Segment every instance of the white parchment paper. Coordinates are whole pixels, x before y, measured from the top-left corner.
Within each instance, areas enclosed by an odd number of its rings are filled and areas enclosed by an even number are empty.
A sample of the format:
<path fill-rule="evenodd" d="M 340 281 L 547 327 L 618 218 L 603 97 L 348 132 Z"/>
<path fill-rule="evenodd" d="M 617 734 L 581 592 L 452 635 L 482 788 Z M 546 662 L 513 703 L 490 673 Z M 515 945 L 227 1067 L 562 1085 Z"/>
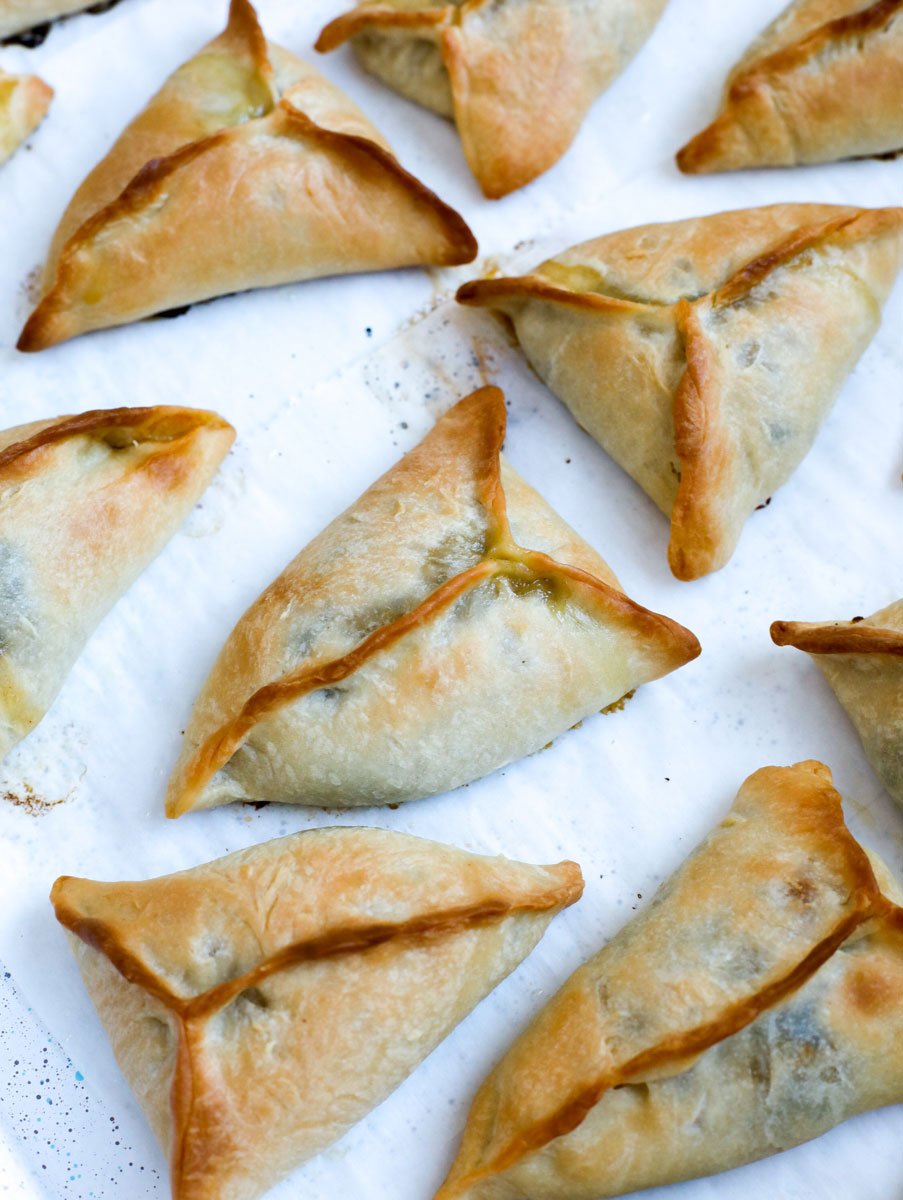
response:
<path fill-rule="evenodd" d="M 29 358 L 11 348 L 29 308 L 29 284 L 69 194 L 166 75 L 222 26 L 225 5 L 207 0 L 125 0 L 108 14 L 66 21 L 38 51 L 2 50 L 0 64 L 39 71 L 59 93 L 46 125 L 0 174 L 0 402 L 4 426 L 46 416 L 125 404 L 182 403 L 216 408 L 237 426 L 237 446 L 185 527 L 98 629 L 45 722 L 0 767 L 0 957 L 11 976 L 0 985 L 0 1195 L 151 1198 L 167 1196 L 166 1165 L 117 1069 L 46 899 L 60 873 L 115 879 L 164 874 L 294 830 L 336 823 L 370 823 L 540 863 L 574 857 L 588 878 L 585 898 L 557 920 L 536 952 L 369 1118 L 271 1194 L 276 1198 L 428 1200 L 451 1161 L 470 1098 L 485 1072 L 569 973 L 647 902 L 653 891 L 725 812 L 743 779 L 759 766 L 817 756 L 833 767 L 852 829 L 899 871 L 903 865 L 903 820 L 865 761 L 851 726 L 807 656 L 772 646 L 767 627 L 776 618 L 825 619 L 869 613 L 903 594 L 900 531 L 903 526 L 903 286 L 891 297 L 882 329 L 849 382 L 807 461 L 766 510 L 754 515 L 729 566 L 694 585 L 675 582 L 666 567 L 667 523 L 638 488 L 579 430 L 486 315 L 458 310 L 449 299 L 457 282 L 494 266 L 524 270 L 563 246 L 623 226 L 775 201 L 803 200 L 880 205 L 900 200 L 903 163 L 864 163 L 698 179 L 679 177 L 672 153 L 712 115 L 724 73 L 783 0 L 739 6 L 711 0 L 674 0 L 642 55 L 596 105 L 566 160 L 525 190 L 495 204 L 480 198 L 451 126 L 399 98 L 362 73 L 347 50 L 317 61 L 387 133 L 404 163 L 464 214 L 481 242 L 481 262 L 453 273 L 403 272 L 312 283 L 211 302 L 178 319 L 104 332 Z M 280 807 L 222 809 L 167 823 L 162 815 L 163 792 L 194 697 L 227 634 L 249 603 L 298 550 L 429 429 L 435 417 L 475 385 L 503 385 L 511 402 L 507 452 L 515 465 L 610 562 L 632 597 L 692 627 L 704 644 L 701 660 L 638 693 L 621 713 L 590 719 L 542 753 L 453 794 L 390 810 L 338 813 Z M 867 1114 L 806 1146 L 741 1170 L 653 1194 L 678 1200 L 897 1200 L 903 1192 L 903 1110 Z M 304 54 L 343 0 L 260 0 L 269 36 Z M 1 797 L 37 798 L 28 808 Z"/>

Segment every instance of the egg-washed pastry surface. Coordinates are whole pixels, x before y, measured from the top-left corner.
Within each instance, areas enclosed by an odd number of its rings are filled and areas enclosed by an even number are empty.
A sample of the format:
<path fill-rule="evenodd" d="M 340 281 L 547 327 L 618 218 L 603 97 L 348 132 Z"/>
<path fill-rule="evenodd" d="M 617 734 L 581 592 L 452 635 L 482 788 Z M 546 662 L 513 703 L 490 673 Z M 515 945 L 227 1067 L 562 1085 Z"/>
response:
<path fill-rule="evenodd" d="M 772 638 L 780 646 L 791 645 L 810 654 L 824 675 L 855 726 L 869 761 L 891 796 L 903 807 L 903 602 L 902 598 L 869 617 L 851 621 L 815 622 L 777 621 L 771 627 Z"/>
<path fill-rule="evenodd" d="M 895 154 L 903 149 L 903 0 L 796 0 L 755 41 L 727 79 L 721 110 L 716 120 L 677 154 L 680 170 L 695 173 L 825 162 L 855 157 Z"/>
<path fill-rule="evenodd" d="M 0 165 L 7 161 L 15 151 L 40 124 L 47 112 L 53 96 L 53 89 L 36 76 L 10 74 L 0 69 Z"/>
<path fill-rule="evenodd" d="M 400 166 L 383 138 L 347 96 L 297 57 L 267 41 L 248 0 L 233 0 L 227 30 L 173 74 L 76 192 L 54 236 L 44 274 L 42 298 L 21 334 L 19 349 L 33 352 L 89 331 L 119 325 L 225 294 L 330 275 L 415 265 L 445 265 L 472 260 L 477 246 L 464 221 Z"/>
<path fill-rule="evenodd" d="M 298 555 L 243 616 L 229 637 L 197 701 L 166 799 L 169 816 L 239 800 L 265 800 L 339 807 L 406 801 L 449 790 L 541 748 L 575 723 L 698 656 L 699 644 L 687 629 L 628 600 L 608 567 L 500 457 L 506 422 L 504 398 L 497 388 L 484 388 L 456 404 L 422 442 Z"/>
<path fill-rule="evenodd" d="M 457 0 L 430 4 L 429 0 L 385 0 L 364 3 L 325 27 L 316 48 L 328 52 L 349 39 L 364 66 L 403 95 L 441 115 L 454 119 L 468 163 L 487 198 L 498 198 L 526 184 L 550 168 L 567 151 L 593 101 L 619 75 L 649 36 L 664 8 L 666 0 Z"/>
<path fill-rule="evenodd" d="M 334 1141 L 396 1088 L 470 1010 L 530 953 L 556 913 L 579 898 L 584 882 L 575 863 L 544 867 L 482 856 L 394 832 L 363 828 L 331 828 L 294 834 L 178 874 L 138 883 L 104 883 L 65 877 L 55 883 L 51 898 L 121 1068 L 170 1159 L 173 1200 L 251 1200 Z"/>
<path fill-rule="evenodd" d="M 234 439 L 234 429 L 214 413 L 174 406 L 98 411 L 36 422 L 0 432 L 0 757 L 37 725 L 53 702 L 78 655 L 103 616 L 170 539 L 207 486 Z"/>
<path fill-rule="evenodd" d="M 458 1157 L 436 1200 L 597 1200 L 726 1170 L 810 1140 L 859 1112 L 903 1100 L 903 915 L 899 885 L 856 842 L 844 825 L 840 799 L 823 764 L 808 761 L 789 768 L 764 768 L 746 780 L 729 815 L 656 895 L 651 905 L 574 974 L 487 1078 L 472 1106 Z"/>
<path fill-rule="evenodd" d="M 622 231 L 570 248 L 523 277 L 473 281 L 458 290 L 461 303 L 491 308 L 507 316 L 531 365 L 581 424 L 671 518 L 670 565 L 677 578 L 692 580 L 722 567 L 732 555 L 747 517 L 788 479 L 808 451 L 841 386 L 880 324 L 881 309 L 899 270 L 903 248 L 903 210 L 793 204 L 745 210 Z"/>

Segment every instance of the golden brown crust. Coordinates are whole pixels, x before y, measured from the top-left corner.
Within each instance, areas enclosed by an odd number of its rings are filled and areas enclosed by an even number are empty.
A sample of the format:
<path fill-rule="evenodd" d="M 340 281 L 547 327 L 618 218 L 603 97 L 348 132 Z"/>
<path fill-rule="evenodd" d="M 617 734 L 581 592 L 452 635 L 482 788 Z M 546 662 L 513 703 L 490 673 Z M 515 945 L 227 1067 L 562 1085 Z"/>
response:
<path fill-rule="evenodd" d="M 545 1121 L 528 1130 L 478 1171 L 456 1183 L 458 1189 L 465 1189 L 480 1180 L 503 1171 L 521 1159 L 557 1138 L 564 1137 L 578 1127 L 607 1091 L 626 1084 L 639 1077 L 655 1077 L 672 1067 L 688 1061 L 752 1023 L 756 1018 L 804 985 L 855 931 L 868 921 L 901 914 L 876 891 L 873 880 L 858 889 L 857 909 L 807 955 L 786 977 L 725 1012 L 718 1020 L 679 1034 L 632 1058 L 580 1090 Z M 445 1194 L 440 1190 L 437 1200 Z"/>
<path fill-rule="evenodd" d="M 499 5 L 485 0 L 465 0 L 459 3 L 417 8 L 366 2 L 331 22 L 321 33 L 315 48 L 326 53 L 350 39 L 355 42 L 364 64 L 402 93 L 454 118 L 468 163 L 487 198 L 499 198 L 523 186 L 550 168 L 568 149 L 587 110 L 636 53 L 652 31 L 666 0 L 635 0 L 621 12 L 612 15 L 604 5 L 574 5 L 555 0 L 542 4 Z M 407 34 L 409 45 L 416 40 L 433 43 L 434 56 L 427 69 L 422 57 L 402 58 L 387 68 L 379 65 L 379 46 L 390 43 L 403 52 Z M 419 92 L 417 77 L 430 70 L 443 77 L 448 95 L 439 107 Z"/>
<path fill-rule="evenodd" d="M 98 298 L 86 299 L 85 271 L 96 245 L 112 230 L 120 229 L 126 241 L 122 261 L 112 258 L 107 268 L 115 283 L 117 272 L 135 272 L 127 251 L 129 230 L 140 225 L 186 176 L 195 174 L 202 183 L 204 169 L 223 155 L 242 158 L 250 124 L 258 126 L 273 140 L 304 147 L 314 145 L 330 155 L 340 169 L 369 183 L 395 190 L 411 208 L 408 219 L 421 221 L 434 231 L 434 243 L 427 257 L 430 264 L 442 266 L 469 262 L 477 255 L 477 242 L 462 218 L 401 166 L 388 149 L 361 133 L 326 127 L 297 107 L 306 98 L 293 86 L 266 113 L 187 142 L 171 152 L 153 155 L 121 188 L 112 188 L 101 163 L 76 196 L 61 224 L 67 224 L 73 210 L 88 214 L 52 253 L 43 296 L 22 331 L 17 347 L 22 352 L 36 352 L 87 330 L 139 319 L 173 306 L 210 298 L 222 290 L 204 277 L 205 271 L 183 254 L 183 293 L 175 297 L 165 292 L 147 306 L 137 306 L 130 296 L 121 313 L 93 312 Z M 271 51 L 249 0 L 232 0 L 228 29 L 209 48 L 253 64 L 261 80 L 267 80 L 275 100 Z M 171 147 L 172 105 L 166 101 L 168 83 L 123 135 L 109 158 L 116 154 L 120 169 L 134 157 L 130 150 L 143 149 L 159 141 Z M 217 209 L 207 204 L 195 213 L 199 239 L 217 243 Z M 162 225 L 157 236 L 163 239 L 154 256 L 173 255 Z M 200 195 L 216 185 L 216 179 L 197 190 Z M 248 288 L 261 285 L 252 277 L 243 282 Z M 243 281 L 232 282 L 229 290 L 240 290 Z M 399 254 L 399 264 L 409 265 L 404 253 Z M 78 308 L 86 310 L 79 316 L 72 313 Z M 167 279 L 161 265 L 157 274 Z"/>
<path fill-rule="evenodd" d="M 786 621 L 774 621 L 770 628 L 771 639 L 779 646 L 790 646 L 814 654 L 874 654 L 903 656 L 903 631 L 882 628 L 859 622 L 839 622 L 817 623 Z"/>
<path fill-rule="evenodd" d="M 172 1191 L 175 1200 L 209 1194 L 204 1188 L 196 1190 L 199 1163 L 204 1174 L 207 1156 L 216 1150 L 224 1133 L 216 1121 L 209 1093 L 216 1087 L 204 1071 L 204 1040 L 209 1021 L 241 994 L 294 967 L 373 952 L 391 944 L 403 952 L 406 947 L 428 944 L 469 930 L 495 925 L 515 915 L 551 913 L 576 901 L 583 892 L 583 877 L 577 864 L 565 861 L 517 890 L 506 880 L 499 880 L 497 890 L 472 903 L 443 907 L 441 897 L 432 898 L 429 911 L 397 921 L 360 921 L 331 927 L 325 935 L 314 934 L 264 953 L 252 967 L 212 987 L 187 995 L 179 995 L 139 949 L 129 949 L 130 927 L 143 909 L 137 895 L 156 885 L 160 889 L 161 907 L 151 919 L 165 928 L 167 908 L 166 879 L 135 885 L 110 885 L 124 900 L 118 917 L 102 893 L 98 905 L 111 908 L 108 918 L 87 915 L 97 909 L 97 883 L 63 876 L 52 886 L 51 899 L 58 921 L 85 944 L 100 952 L 124 979 L 157 999 L 172 1016 L 176 1024 L 177 1050 L 170 1095 L 173 1126 L 170 1153 Z M 256 879 L 254 866 L 248 865 L 248 880 Z M 129 891 L 136 893 L 133 903 L 128 902 Z M 273 878 L 265 871 L 265 885 Z"/>
<path fill-rule="evenodd" d="M 10 75 L 0 69 L 0 166 L 4 163 L 14 152 L 38 127 L 46 115 L 54 95 L 53 89 L 36 75 Z"/>
<path fill-rule="evenodd" d="M 456 294 L 456 302 L 473 307 L 492 307 L 494 303 L 512 299 L 538 299 L 587 311 L 630 314 L 639 311 L 647 311 L 650 306 L 636 302 L 589 291 L 575 291 L 553 284 L 536 274 L 522 277 L 471 280 L 460 286 Z"/>
<path fill-rule="evenodd" d="M 373 4 L 360 7 L 340 15 L 324 27 L 313 46 L 320 53 L 327 53 L 336 49 L 359 33 L 373 26 L 385 28 L 410 29 L 437 27 L 446 23 L 455 9 L 449 5 L 433 9 L 413 10 L 398 10 Z"/>
<path fill-rule="evenodd" d="M 227 430 L 233 427 L 215 412 L 172 406 L 154 406 L 141 408 L 123 408 L 107 410 L 94 410 L 60 419 L 45 426 L 36 433 L 20 441 L 14 442 L 0 450 L 0 473 L 17 468 L 21 460 L 48 446 L 75 436 L 89 435 L 101 438 L 106 434 L 129 431 L 129 441 L 171 441 L 203 427 Z"/>
<path fill-rule="evenodd" d="M 63 875 L 54 883 L 51 898 L 57 920 L 88 945 L 102 952 L 126 980 L 141 987 L 183 1020 L 188 1021 L 210 1015 L 229 1004 L 241 992 L 262 982 L 270 976 L 293 966 L 347 954 L 361 953 L 391 941 L 416 941 L 449 935 L 467 928 L 496 922 L 516 912 L 541 912 L 574 902 L 583 892 L 583 880 L 579 866 L 571 861 L 558 864 L 569 875 L 565 883 L 530 902 L 516 905 L 498 900 L 443 912 L 437 911 L 399 924 L 377 923 L 331 930 L 325 937 L 305 939 L 265 958 L 250 971 L 198 995 L 186 999 L 175 994 L 160 977 L 125 949 L 115 924 L 81 916 L 77 900 L 66 900 L 65 891 L 80 881 Z"/>
<path fill-rule="evenodd" d="M 309 118 L 286 102 L 284 107 L 291 122 L 308 137 L 315 137 L 339 153 L 352 157 L 362 156 L 371 160 L 380 168 L 397 179 L 410 193 L 413 199 L 433 211 L 444 226 L 447 239 L 447 248 L 435 265 L 462 265 L 474 260 L 478 252 L 478 244 L 472 232 L 462 217 L 402 166 L 394 156 L 382 146 L 361 136 L 341 133 L 318 126 Z"/>
<path fill-rule="evenodd" d="M 758 158 L 754 128 L 759 124 L 786 125 L 786 119 L 773 97 L 773 89 L 793 73 L 806 68 L 817 58 L 842 49 L 844 45 L 885 28 L 903 9 L 903 0 L 877 0 L 860 9 L 824 23 L 805 33 L 796 41 L 752 61 L 733 74 L 728 87 L 722 111 L 712 124 L 695 136 L 676 156 L 679 169 L 686 173 L 702 173 L 745 166 L 755 166 Z M 843 102 L 855 108 L 857 97 L 848 94 Z M 748 130 L 742 114 L 748 109 L 750 113 Z M 887 152 L 901 147 L 889 146 Z M 771 165 L 766 155 L 764 165 Z"/>
<path fill-rule="evenodd" d="M 764 768 L 749 779 L 739 795 L 752 788 L 772 797 L 756 819 L 774 825 L 775 859 L 779 858 L 786 844 L 798 840 L 810 856 L 832 862 L 837 874 L 835 887 L 849 890 L 835 926 L 777 979 L 724 1008 L 714 1020 L 672 1033 L 634 1055 L 618 1061 L 619 1042 L 615 1035 L 615 1056 L 595 1078 L 581 1080 L 577 1089 L 562 1098 L 542 1120 L 522 1126 L 514 1137 L 500 1143 L 497 1089 L 508 1089 L 506 1113 L 517 1111 L 516 1064 L 524 1063 L 523 1088 L 532 1085 L 540 1092 L 557 1085 L 542 1080 L 540 1050 L 525 1038 L 513 1048 L 478 1094 L 472 1114 L 473 1137 L 466 1139 L 459 1158 L 436 1200 L 483 1195 L 479 1183 L 506 1171 L 550 1143 L 575 1131 L 608 1090 L 632 1083 L 659 1079 L 678 1073 L 709 1048 L 728 1039 L 803 987 L 850 937 L 876 923 L 900 929 L 902 911 L 882 893 L 867 855 L 845 826 L 839 797 L 832 785 L 830 773 L 821 763 L 805 762 L 788 769 Z M 579 991 L 570 991 L 571 980 L 541 1017 L 547 1036 L 566 1040 L 579 1038 Z M 589 992 L 602 991 L 611 1002 L 611 1011 L 629 1021 L 633 1012 L 630 995 L 607 996 L 604 973 L 589 976 Z M 860 999 L 879 1005 L 878 982 L 870 978 L 859 986 Z M 748 827 L 752 813 L 740 811 L 738 797 L 737 828 Z M 683 868 L 704 860 L 706 842 Z M 591 1024 L 591 1037 L 605 1041 L 605 1031 Z M 581 1177 L 581 1195 L 588 1195 L 593 1181 Z M 782 793 L 786 807 L 774 807 L 774 800 Z M 750 886 L 768 887 L 767 877 Z M 575 1000 L 573 1012 L 566 1006 L 567 997 Z M 666 894 L 660 900 L 666 906 L 673 898 Z M 610 1053 L 600 1050 L 597 1056 L 604 1060 Z M 566 1194 L 561 1184 L 554 1194 Z M 782 878 L 774 865 L 775 880 Z M 630 1025 L 622 1033 L 637 1031 Z M 810 886 L 804 878 L 798 887 Z M 481 1142 L 480 1128 L 488 1139 Z M 595 1001 L 586 1001 L 595 1012 Z"/>
<path fill-rule="evenodd" d="M 605 294 L 606 282 L 600 274 L 595 285 L 569 287 L 544 276 L 543 271 L 559 264 L 544 264 L 537 273 L 521 277 L 474 280 L 459 287 L 457 301 L 466 305 L 500 309 L 512 317 L 520 306 L 534 301 L 608 318 L 636 318 L 672 326 L 680 337 L 686 365 L 673 399 L 674 444 L 679 464 L 679 483 L 671 512 L 672 532 L 668 557 L 676 578 L 693 581 L 723 565 L 733 548 L 725 528 L 725 498 L 732 486 L 730 477 L 736 458 L 736 433 L 723 418 L 724 400 L 716 358 L 718 349 L 706 327 L 732 306 L 741 306 L 777 272 L 808 255 L 833 246 L 845 251 L 903 228 L 903 209 L 854 210 L 813 210 L 808 221 L 803 214 L 787 213 L 800 223 L 785 234 L 775 222 L 776 240 L 768 249 L 736 267 L 705 294 L 690 294 L 671 303 Z M 642 229 L 608 236 L 625 241 L 646 231 Z M 741 226 L 747 211 L 720 215 L 718 221 L 733 215 Z M 704 247 L 705 267 L 710 269 L 711 247 Z M 723 240 L 713 232 L 717 251 Z M 774 206 L 774 215 L 779 217 L 783 206 Z M 667 262 L 668 254 L 660 251 L 660 259 Z"/>
<path fill-rule="evenodd" d="M 478 584 L 494 577 L 518 578 L 528 582 L 540 579 L 584 595 L 587 604 L 618 614 L 644 636 L 668 643 L 675 667 L 696 658 L 702 649 L 694 635 L 674 621 L 643 608 L 607 582 L 579 568 L 560 563 L 545 554 L 516 545 L 508 521 L 499 457 L 507 426 L 504 394 L 496 387 L 483 387 L 458 403 L 443 420 L 455 423 L 453 435 L 476 461 L 478 495 L 492 518 L 488 541 L 482 561 L 446 581 L 411 610 L 376 630 L 348 653 L 332 661 L 303 666 L 256 691 L 244 703 L 239 714 L 204 740 L 180 776 L 178 788 L 167 798 L 167 816 L 174 817 L 188 811 L 211 777 L 234 756 L 259 721 L 312 691 L 345 680 L 375 656 L 405 636 L 425 625 Z"/>

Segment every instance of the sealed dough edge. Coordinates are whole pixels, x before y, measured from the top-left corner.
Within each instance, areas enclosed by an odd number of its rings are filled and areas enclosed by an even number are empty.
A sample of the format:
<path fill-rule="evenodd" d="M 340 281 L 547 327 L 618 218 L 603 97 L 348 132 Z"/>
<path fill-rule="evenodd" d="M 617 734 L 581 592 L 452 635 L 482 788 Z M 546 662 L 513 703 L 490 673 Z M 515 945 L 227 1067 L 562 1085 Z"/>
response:
<path fill-rule="evenodd" d="M 746 780 L 725 819 L 659 890 L 649 906 L 569 979 L 502 1059 L 479 1090 L 471 1108 L 459 1154 L 436 1200 L 598 1200 L 728 1170 L 809 1140 L 859 1112 L 903 1100 L 903 1005 L 903 914 L 899 884 L 849 834 L 828 767 L 810 760 L 785 768 L 762 768 Z"/>
<path fill-rule="evenodd" d="M 700 643 L 686 628 L 629 600 L 603 560 L 499 456 L 507 422 L 504 396 L 497 388 L 482 388 L 451 408 L 423 440 L 300 553 L 256 601 L 232 631 L 195 704 L 184 746 L 167 791 L 166 812 L 171 817 L 240 799 L 346 807 L 402 802 L 450 790 L 543 747 L 576 723 L 697 657 Z"/>
<path fill-rule="evenodd" d="M 356 826 L 303 831 L 173 875 L 135 883 L 103 883 L 62 876 L 50 896 L 58 919 L 68 932 L 83 978 L 121 1066 L 170 1160 L 173 1200 L 252 1200 L 333 1142 L 391 1093 L 476 1005 L 530 953 L 555 915 L 581 897 L 581 870 L 572 861 L 544 867 L 479 855 L 404 834 Z"/>

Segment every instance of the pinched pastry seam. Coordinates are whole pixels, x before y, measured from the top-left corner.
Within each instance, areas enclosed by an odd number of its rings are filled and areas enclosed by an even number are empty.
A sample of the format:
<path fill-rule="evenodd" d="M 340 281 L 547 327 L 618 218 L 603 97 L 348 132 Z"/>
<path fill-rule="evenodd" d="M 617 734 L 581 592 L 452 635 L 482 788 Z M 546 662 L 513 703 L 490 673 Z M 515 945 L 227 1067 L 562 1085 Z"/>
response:
<path fill-rule="evenodd" d="M 681 469 L 677 495 L 672 509 L 669 560 L 674 575 L 681 580 L 692 580 L 711 570 L 715 550 L 708 513 L 717 514 L 719 503 L 719 471 L 731 458 L 731 445 L 720 419 L 719 397 L 709 366 L 708 343 L 698 316 L 702 309 L 723 309 L 742 302 L 774 272 L 807 253 L 831 244 L 851 245 L 879 235 L 903 223 L 903 209 L 878 209 L 837 217 L 818 224 L 799 227 L 771 249 L 751 260 L 712 292 L 669 305 L 648 301 L 627 300 L 589 291 L 574 291 L 537 275 L 472 281 L 460 286 L 456 299 L 465 305 L 492 307 L 508 299 L 536 300 L 626 318 L 637 313 L 661 321 L 671 312 L 684 343 L 687 365 L 674 397 L 673 415 L 676 450 Z"/>
<path fill-rule="evenodd" d="M 394 924 L 389 922 L 352 925 L 331 931 L 328 935 L 303 939 L 265 957 L 253 969 L 193 997 L 181 998 L 133 953 L 125 949 L 115 923 L 82 916 L 74 903 L 67 902 L 63 894 L 72 877 L 61 877 L 53 886 L 51 897 L 57 919 L 70 932 L 104 956 L 126 981 L 143 989 L 170 1011 L 177 1024 L 178 1045 L 171 1089 L 171 1108 L 174 1128 L 171 1156 L 171 1177 L 174 1197 L 181 1196 L 188 1131 L 195 1116 L 196 1077 L 195 1058 L 203 1040 L 204 1023 L 245 991 L 255 987 L 274 974 L 298 966 L 367 951 L 391 943 L 421 943 L 500 922 L 517 914 L 546 912 L 574 902 L 583 891 L 583 879 L 578 864 L 563 861 L 557 869 L 567 871 L 567 880 L 517 904 L 500 897 L 475 904 L 442 910 Z"/>
<path fill-rule="evenodd" d="M 801 36 L 796 42 L 757 59 L 742 68 L 729 83 L 723 103 L 723 110 L 715 120 L 677 153 L 677 163 L 681 170 L 691 173 L 718 157 L 722 129 L 732 125 L 736 118 L 736 108 L 754 95 L 770 95 L 773 81 L 804 67 L 819 55 L 833 47 L 880 30 L 888 25 L 898 13 L 903 12 L 903 0 L 878 0 L 858 11 L 829 21 Z"/>
<path fill-rule="evenodd" d="M 202 429 L 232 429 L 231 425 L 216 413 L 175 406 L 151 406 L 140 408 L 122 408 L 107 410 L 94 410 L 73 416 L 62 418 L 31 436 L 8 446 L 0 452 L 0 471 L 24 465 L 23 460 L 46 447 L 79 436 L 91 436 L 105 441 L 104 434 L 128 430 L 131 436 L 121 443 L 124 448 L 130 445 L 150 442 L 171 443 Z"/>
<path fill-rule="evenodd" d="M 587 588 L 607 612 L 614 610 L 650 636 L 669 640 L 675 661 L 679 666 L 698 656 L 701 647 L 693 634 L 672 620 L 644 608 L 613 587 L 582 569 L 557 562 L 546 554 L 518 546 L 510 532 L 499 458 L 506 431 L 506 412 L 503 392 L 488 386 L 471 394 L 473 436 L 485 438 L 479 456 L 486 470 L 479 489 L 480 500 L 489 515 L 489 533 L 483 560 L 447 581 L 407 613 L 375 631 L 345 655 L 319 666 L 303 667 L 259 689 L 245 702 L 239 714 L 201 742 L 186 770 L 184 784 L 175 803 L 168 803 L 166 815 L 177 816 L 189 811 L 196 796 L 217 771 L 231 759 L 260 720 L 316 690 L 343 681 L 373 657 L 451 606 L 464 593 L 491 579 L 505 577 L 529 583 L 551 579 L 556 586 Z M 479 408 L 492 405 L 492 420 L 479 421 Z"/>
<path fill-rule="evenodd" d="M 497 0 L 464 0 L 460 3 L 429 6 L 431 0 L 425 0 L 423 9 L 397 9 L 381 3 L 364 3 L 332 20 L 321 32 L 314 46 L 319 52 L 328 53 L 349 40 L 369 32 L 407 31 L 435 45 L 448 78 L 452 113 L 466 159 L 486 198 L 499 199 L 526 185 L 553 166 L 569 148 L 589 103 L 580 103 L 577 122 L 568 131 L 547 129 L 538 134 L 532 125 L 523 130 L 529 135 L 517 154 L 512 155 L 505 134 L 492 126 L 485 127 L 477 111 L 492 107 L 492 101 L 474 92 L 471 72 L 474 66 L 473 49 L 468 43 L 465 21 L 483 9 L 490 20 Z M 510 63 L 501 56 L 489 72 L 494 88 L 503 89 Z M 550 93 L 560 92 L 560 81 L 548 80 Z M 509 131 L 514 119 L 510 110 L 507 115 Z M 605 84 L 611 83 L 625 62 Z M 636 45 L 628 60 L 640 47 Z"/>
<path fill-rule="evenodd" d="M 40 471 L 40 458 L 44 450 L 74 438 L 86 436 L 120 450 L 146 443 L 160 444 L 161 450 L 143 459 L 138 470 L 155 472 L 156 481 L 166 488 L 169 481 L 178 479 L 181 443 L 203 430 L 228 432 L 234 436 L 233 427 L 215 412 L 172 406 L 152 406 L 148 407 L 94 410 L 56 420 L 35 433 L 0 450 L 0 493 L 7 487 L 17 488 Z M 0 654 L 0 681 L 8 703 L 15 706 L 32 729 L 45 715 L 44 707 L 35 705 L 16 674 L 7 656 Z"/>
<path fill-rule="evenodd" d="M 467 0 L 463 5 L 448 5 L 418 10 L 400 10 L 378 4 L 362 5 L 339 16 L 325 26 L 314 45 L 315 49 L 322 53 L 330 52 L 369 27 L 410 29 L 446 27 L 460 22 L 463 11 L 485 6 L 486 0 Z"/>
<path fill-rule="evenodd" d="M 455 265 L 474 260 L 478 250 L 477 242 L 463 218 L 413 175 L 406 171 L 390 151 L 361 134 L 351 134 L 323 127 L 293 105 L 291 86 L 280 99 L 272 90 L 273 69 L 268 54 L 268 43 L 252 6 L 245 0 L 233 0 L 226 34 L 237 32 L 248 41 L 262 79 L 271 86 L 273 107 L 261 116 L 233 126 L 228 126 L 179 148 L 173 154 L 148 161 L 115 199 L 91 215 L 66 241 L 60 251 L 55 270 L 55 278 L 26 323 L 16 347 L 25 352 L 43 349 L 49 343 L 45 338 L 57 311 L 68 308 L 67 293 L 69 282 L 77 274 L 76 257 L 103 229 L 153 208 L 155 201 L 166 199 L 166 182 L 205 154 L 229 142 L 243 138 L 245 127 L 253 122 L 268 122 L 273 135 L 301 142 L 316 141 L 348 160 L 363 155 L 400 183 L 414 199 L 432 209 L 442 223 L 448 242 L 447 256 L 439 265 Z"/>
<path fill-rule="evenodd" d="M 776 621 L 770 627 L 771 636 L 776 645 L 783 646 L 789 645 L 812 654 L 879 654 L 903 657 L 903 631 L 855 622 L 812 623 L 808 622 Z"/>
<path fill-rule="evenodd" d="M 485 1179 L 503 1172 L 557 1138 L 564 1137 L 578 1128 L 608 1090 L 663 1075 L 663 1069 L 684 1063 L 744 1029 L 762 1014 L 801 988 L 857 930 L 874 921 L 903 934 L 903 909 L 882 894 L 867 854 L 845 826 L 839 800 L 834 811 L 824 809 L 821 821 L 826 838 L 842 843 L 848 859 L 850 895 L 847 902 L 848 912 L 828 937 L 824 938 L 787 974 L 745 1000 L 728 1007 L 720 1017 L 691 1030 L 666 1038 L 575 1091 L 551 1116 L 533 1125 L 482 1165 L 461 1176 L 449 1177 L 437 1193 L 436 1200 L 454 1200 Z M 837 795 L 830 783 L 827 790 Z"/>

